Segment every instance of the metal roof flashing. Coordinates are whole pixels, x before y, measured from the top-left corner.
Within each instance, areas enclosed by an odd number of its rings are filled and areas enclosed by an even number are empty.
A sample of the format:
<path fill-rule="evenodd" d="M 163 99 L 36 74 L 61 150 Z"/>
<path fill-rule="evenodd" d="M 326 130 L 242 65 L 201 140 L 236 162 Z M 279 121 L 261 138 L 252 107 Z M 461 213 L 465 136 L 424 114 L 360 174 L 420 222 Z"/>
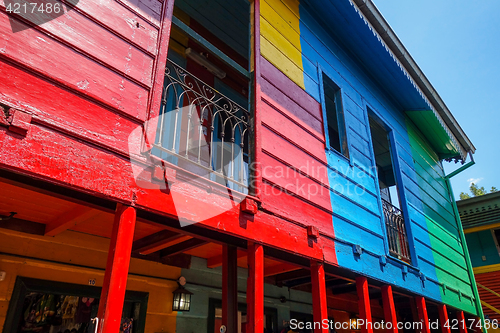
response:
<path fill-rule="evenodd" d="M 460 159 L 465 162 L 468 152 L 475 153 L 475 147 L 467 136 L 430 82 L 423 73 L 390 26 L 376 7 L 372 0 L 350 0 L 355 4 L 368 22 L 373 28 L 374 32 L 378 34 L 381 40 L 393 54 L 395 59 L 399 64 L 407 73 L 417 88 L 423 96 L 429 103 L 436 117 L 443 126 L 446 132 L 450 133 L 450 138 L 452 142 L 457 143 Z"/>

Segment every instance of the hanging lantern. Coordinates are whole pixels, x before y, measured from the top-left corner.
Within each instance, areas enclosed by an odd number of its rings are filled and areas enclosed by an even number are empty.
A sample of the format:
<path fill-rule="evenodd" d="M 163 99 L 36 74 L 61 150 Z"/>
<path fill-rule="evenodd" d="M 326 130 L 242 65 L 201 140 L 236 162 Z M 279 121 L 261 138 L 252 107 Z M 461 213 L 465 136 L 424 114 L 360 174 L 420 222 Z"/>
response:
<path fill-rule="evenodd" d="M 184 277 L 180 277 L 178 281 L 179 287 L 179 288 L 174 291 L 173 294 L 173 299 L 172 310 L 175 311 L 190 311 L 191 297 L 194 294 L 183 287 L 186 283 L 186 279 Z"/>
<path fill-rule="evenodd" d="M 359 319 L 357 315 L 353 314 L 350 317 L 350 323 L 349 328 L 352 330 L 359 330 L 358 323 L 358 319 Z"/>

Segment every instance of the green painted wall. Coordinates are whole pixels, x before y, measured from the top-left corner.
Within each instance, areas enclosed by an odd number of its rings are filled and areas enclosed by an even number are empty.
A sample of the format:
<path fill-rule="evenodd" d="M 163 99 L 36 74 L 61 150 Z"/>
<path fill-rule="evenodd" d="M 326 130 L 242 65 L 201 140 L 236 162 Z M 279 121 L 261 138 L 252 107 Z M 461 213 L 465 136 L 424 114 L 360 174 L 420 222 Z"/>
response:
<path fill-rule="evenodd" d="M 453 209 L 452 198 L 444 178 L 444 171 L 438 158 L 422 134 L 408 117 L 406 121 L 412 154 L 416 176 L 408 178 L 417 179 L 416 184 L 406 184 L 412 228 L 420 268 L 425 272 L 433 272 L 439 283 L 445 284 L 448 289 L 440 288 L 441 297 L 443 302 L 454 306 L 460 304 L 463 309 L 472 313 L 477 313 L 474 302 L 470 299 L 473 295 L 471 280 L 468 273 L 466 259 Z"/>

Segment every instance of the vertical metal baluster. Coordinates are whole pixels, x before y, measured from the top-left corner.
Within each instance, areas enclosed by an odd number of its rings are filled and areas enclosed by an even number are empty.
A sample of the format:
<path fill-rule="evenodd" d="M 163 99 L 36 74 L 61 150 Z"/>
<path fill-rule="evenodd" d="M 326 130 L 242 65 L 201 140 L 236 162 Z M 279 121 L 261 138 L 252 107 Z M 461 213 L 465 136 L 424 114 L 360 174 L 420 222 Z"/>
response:
<path fill-rule="evenodd" d="M 191 121 L 193 106 L 194 105 L 190 104 L 188 116 L 187 130 L 186 141 L 185 157 L 188 158 L 190 157 L 188 155 L 189 145 L 190 129 Z"/>
<path fill-rule="evenodd" d="M 235 160 L 234 157 L 234 151 L 235 139 L 234 130 L 232 131 L 231 146 L 231 162 L 230 160 L 231 166 L 231 179 L 235 180 L 234 173 Z"/>
<path fill-rule="evenodd" d="M 160 131 L 157 144 L 161 146 L 164 146 L 162 145 L 163 133 L 164 121 L 166 108 L 166 104 L 168 100 L 168 88 L 165 92 L 166 96 L 165 97 L 165 103 L 162 103 L 162 105 L 161 109 L 163 112 L 161 113 L 160 130 Z M 165 77 L 168 78 L 168 76 Z"/>
<path fill-rule="evenodd" d="M 209 156 L 209 168 L 215 171 L 214 168 L 213 164 L 212 166 L 212 161 L 214 154 L 213 155 L 214 147 L 213 143 L 214 127 L 214 115 L 212 112 L 212 117 L 210 131 L 210 137 Z"/>
<path fill-rule="evenodd" d="M 174 125 L 174 130 L 173 134 L 172 147 L 171 151 L 175 152 L 176 138 L 177 129 L 178 123 L 178 117 L 179 109 L 177 106 L 175 110 Z"/>
<path fill-rule="evenodd" d="M 223 162 L 224 162 L 223 158 L 224 154 L 224 147 L 225 129 L 225 122 L 226 121 L 222 122 L 221 135 L 221 172 L 220 172 L 223 176 L 224 174 L 224 169 L 223 171 L 224 166 Z"/>
<path fill-rule="evenodd" d="M 244 176 L 244 135 L 242 135 L 242 142 L 240 145 L 240 175 L 239 179 L 240 183 L 244 184 L 245 183 Z"/>
<path fill-rule="evenodd" d="M 200 162 L 201 160 L 201 144 L 202 130 L 203 118 L 204 114 L 204 110 L 202 108 L 202 112 L 200 113 L 201 117 L 200 116 L 199 131 L 198 148 L 198 163 L 201 164 Z"/>

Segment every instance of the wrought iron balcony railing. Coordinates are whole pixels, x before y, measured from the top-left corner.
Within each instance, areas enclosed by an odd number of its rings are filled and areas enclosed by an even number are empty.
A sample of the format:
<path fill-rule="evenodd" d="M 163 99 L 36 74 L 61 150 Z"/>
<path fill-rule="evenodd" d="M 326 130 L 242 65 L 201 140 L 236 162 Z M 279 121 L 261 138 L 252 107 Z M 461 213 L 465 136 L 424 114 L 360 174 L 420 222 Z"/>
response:
<path fill-rule="evenodd" d="M 225 185 L 233 189 L 246 192 L 248 185 L 248 147 L 249 115 L 248 111 L 215 89 L 188 72 L 180 66 L 168 60 L 165 73 L 162 101 L 154 147 L 162 158 L 194 173 Z"/>
<path fill-rule="evenodd" d="M 404 218 L 401 210 L 394 206 L 390 203 L 384 200 L 382 200 L 384 214 L 388 237 L 389 247 L 390 254 L 406 262 L 410 263 L 411 261 L 407 236 Z"/>

